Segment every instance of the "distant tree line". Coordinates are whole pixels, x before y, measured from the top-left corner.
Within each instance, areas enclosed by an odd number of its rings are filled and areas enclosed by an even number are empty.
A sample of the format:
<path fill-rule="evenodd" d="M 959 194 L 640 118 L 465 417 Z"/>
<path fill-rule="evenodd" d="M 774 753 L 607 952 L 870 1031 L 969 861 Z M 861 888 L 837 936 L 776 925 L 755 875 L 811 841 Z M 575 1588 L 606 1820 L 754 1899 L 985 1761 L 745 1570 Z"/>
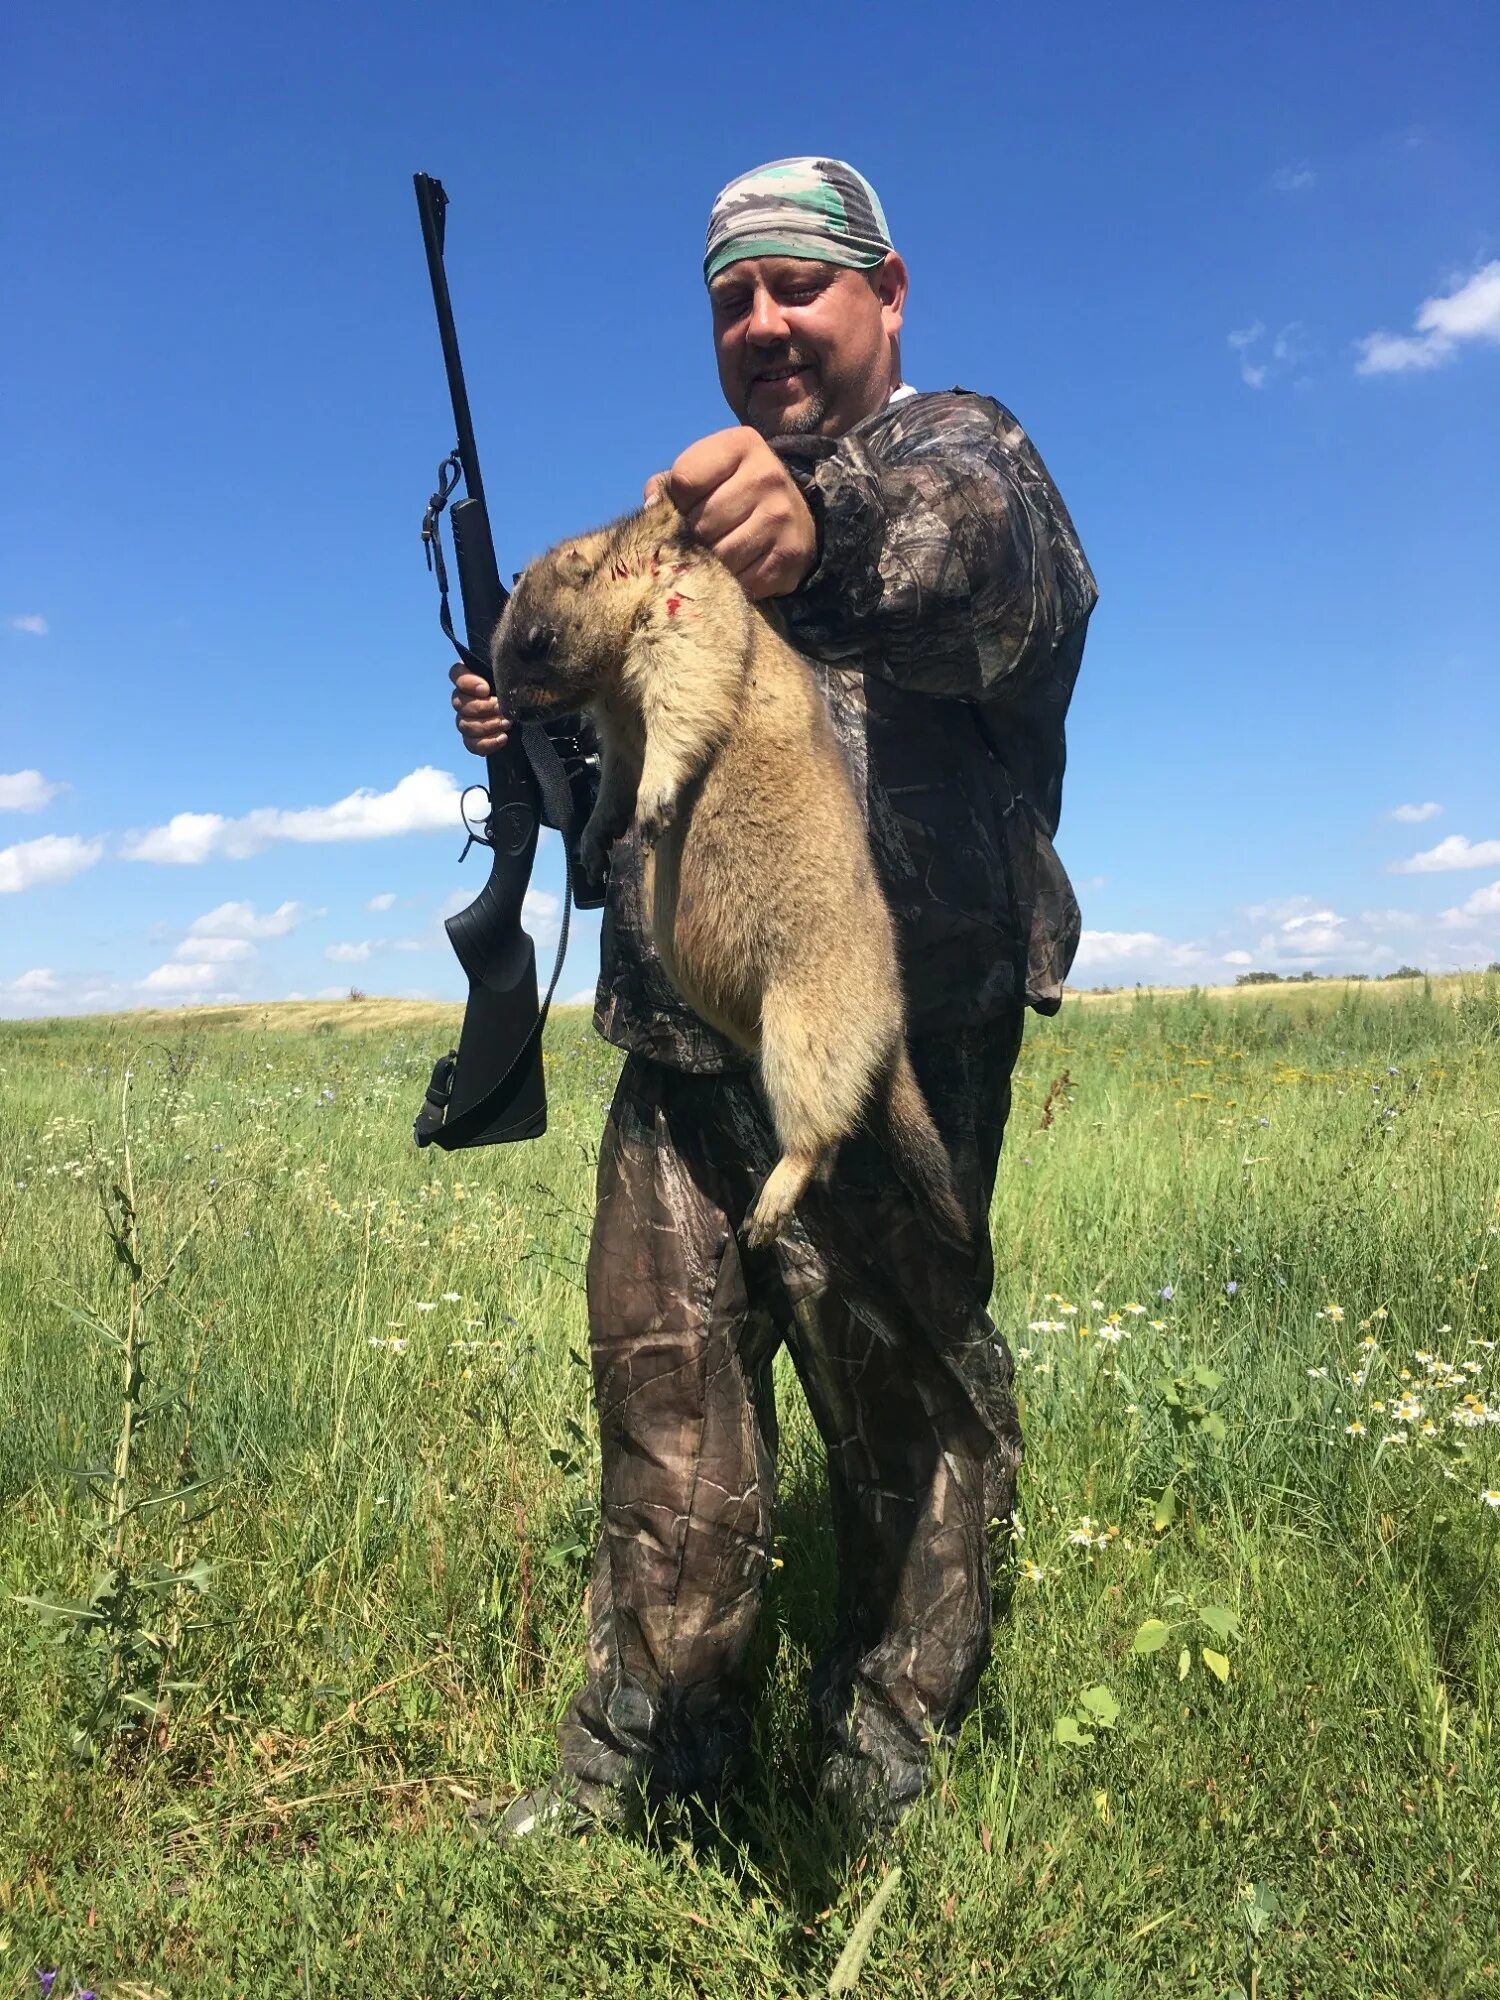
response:
<path fill-rule="evenodd" d="M 1252 970 L 1237 975 L 1236 986 L 1253 986 L 1284 983 L 1313 983 L 1325 980 L 1368 982 L 1373 975 L 1363 972 L 1352 972 L 1333 974 L 1321 974 L 1306 970 L 1295 974 L 1282 974 L 1274 971 Z M 1424 978 L 1428 976 L 1426 969 L 1404 963 L 1390 973 L 1374 976 L 1385 981 Z M 1500 974 L 1500 959 L 1489 963 L 1485 970 L 1490 974 Z"/>

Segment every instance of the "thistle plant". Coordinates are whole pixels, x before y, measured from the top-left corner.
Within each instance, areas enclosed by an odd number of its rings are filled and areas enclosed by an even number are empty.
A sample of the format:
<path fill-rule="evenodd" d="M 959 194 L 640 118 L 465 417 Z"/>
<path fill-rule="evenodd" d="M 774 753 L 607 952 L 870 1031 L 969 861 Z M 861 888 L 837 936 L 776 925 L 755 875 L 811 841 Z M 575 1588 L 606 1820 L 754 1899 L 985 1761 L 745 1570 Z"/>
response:
<path fill-rule="evenodd" d="M 148 1270 L 138 1203 L 129 1114 L 132 1071 L 125 1071 L 120 1100 L 120 1150 L 117 1174 L 99 1179 L 101 1209 L 120 1283 L 118 1301 L 73 1309 L 70 1318 L 94 1336 L 113 1357 L 119 1384 L 119 1422 L 111 1453 L 70 1468 L 93 1508 L 86 1539 L 95 1568 L 87 1596 L 21 1595 L 15 1600 L 57 1626 L 57 1641 L 84 1665 L 90 1692 L 71 1730 L 71 1748 L 79 1758 L 93 1758 L 120 1734 L 166 1724 L 172 1698 L 196 1685 L 173 1677 L 185 1637 L 197 1628 L 186 1607 L 207 1589 L 211 1568 L 203 1558 L 191 1559 L 191 1532 L 210 1509 L 204 1499 L 211 1481 L 195 1476 L 191 1457 L 196 1364 L 184 1390 L 148 1401 L 146 1361 L 153 1304 L 171 1294 L 171 1280 L 214 1195 L 156 1270 Z M 176 1413 L 181 1420 L 170 1482 L 153 1487 L 142 1476 L 139 1445 L 147 1428 Z"/>

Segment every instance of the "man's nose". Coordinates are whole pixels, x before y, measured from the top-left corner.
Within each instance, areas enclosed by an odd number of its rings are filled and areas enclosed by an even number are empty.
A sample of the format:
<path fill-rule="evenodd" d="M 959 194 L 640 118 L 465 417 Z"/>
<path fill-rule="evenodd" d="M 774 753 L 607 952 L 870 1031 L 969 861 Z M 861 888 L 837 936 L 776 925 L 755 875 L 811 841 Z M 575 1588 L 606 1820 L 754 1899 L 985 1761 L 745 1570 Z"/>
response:
<path fill-rule="evenodd" d="M 782 310 L 772 293 L 765 286 L 757 287 L 752 301 L 747 330 L 747 338 L 759 344 L 783 344 L 789 337 L 789 328 Z"/>

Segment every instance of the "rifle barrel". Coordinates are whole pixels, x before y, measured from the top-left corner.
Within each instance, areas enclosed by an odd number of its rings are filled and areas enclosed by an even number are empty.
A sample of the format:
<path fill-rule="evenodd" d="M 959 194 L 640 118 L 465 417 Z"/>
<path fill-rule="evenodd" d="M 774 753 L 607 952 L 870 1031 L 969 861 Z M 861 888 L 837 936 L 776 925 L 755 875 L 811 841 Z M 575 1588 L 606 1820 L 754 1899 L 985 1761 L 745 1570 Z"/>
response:
<path fill-rule="evenodd" d="M 468 496 L 484 504 L 484 492 L 443 258 L 444 216 L 448 199 L 440 181 L 423 173 L 415 173 L 414 182 L 445 367 L 457 433 L 457 446 Z M 501 586 L 501 603 L 509 595 Z"/>

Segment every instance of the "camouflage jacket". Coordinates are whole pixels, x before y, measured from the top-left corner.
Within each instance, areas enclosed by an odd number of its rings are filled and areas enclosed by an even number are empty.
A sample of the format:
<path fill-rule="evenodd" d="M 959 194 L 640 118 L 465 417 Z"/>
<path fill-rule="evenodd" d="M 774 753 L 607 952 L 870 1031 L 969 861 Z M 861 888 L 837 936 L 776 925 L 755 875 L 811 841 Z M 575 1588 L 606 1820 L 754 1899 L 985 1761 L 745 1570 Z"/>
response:
<path fill-rule="evenodd" d="M 837 439 L 778 438 L 773 444 L 807 498 L 819 530 L 819 563 L 798 592 L 777 601 L 792 641 L 817 669 L 869 823 L 873 853 L 898 925 L 911 1031 L 918 1035 L 986 1021 L 1021 1003 L 1055 1012 L 1079 936 L 1078 905 L 1054 849 L 1065 757 L 1064 723 L 1097 590 L 1069 516 L 1037 453 L 1012 415 L 993 400 L 957 390 L 899 399 Z M 688 1071 L 741 1068 L 745 1058 L 683 1006 L 669 987 L 641 921 L 639 849 L 631 837 L 615 845 L 603 928 L 596 1026 L 609 1042 Z"/>

